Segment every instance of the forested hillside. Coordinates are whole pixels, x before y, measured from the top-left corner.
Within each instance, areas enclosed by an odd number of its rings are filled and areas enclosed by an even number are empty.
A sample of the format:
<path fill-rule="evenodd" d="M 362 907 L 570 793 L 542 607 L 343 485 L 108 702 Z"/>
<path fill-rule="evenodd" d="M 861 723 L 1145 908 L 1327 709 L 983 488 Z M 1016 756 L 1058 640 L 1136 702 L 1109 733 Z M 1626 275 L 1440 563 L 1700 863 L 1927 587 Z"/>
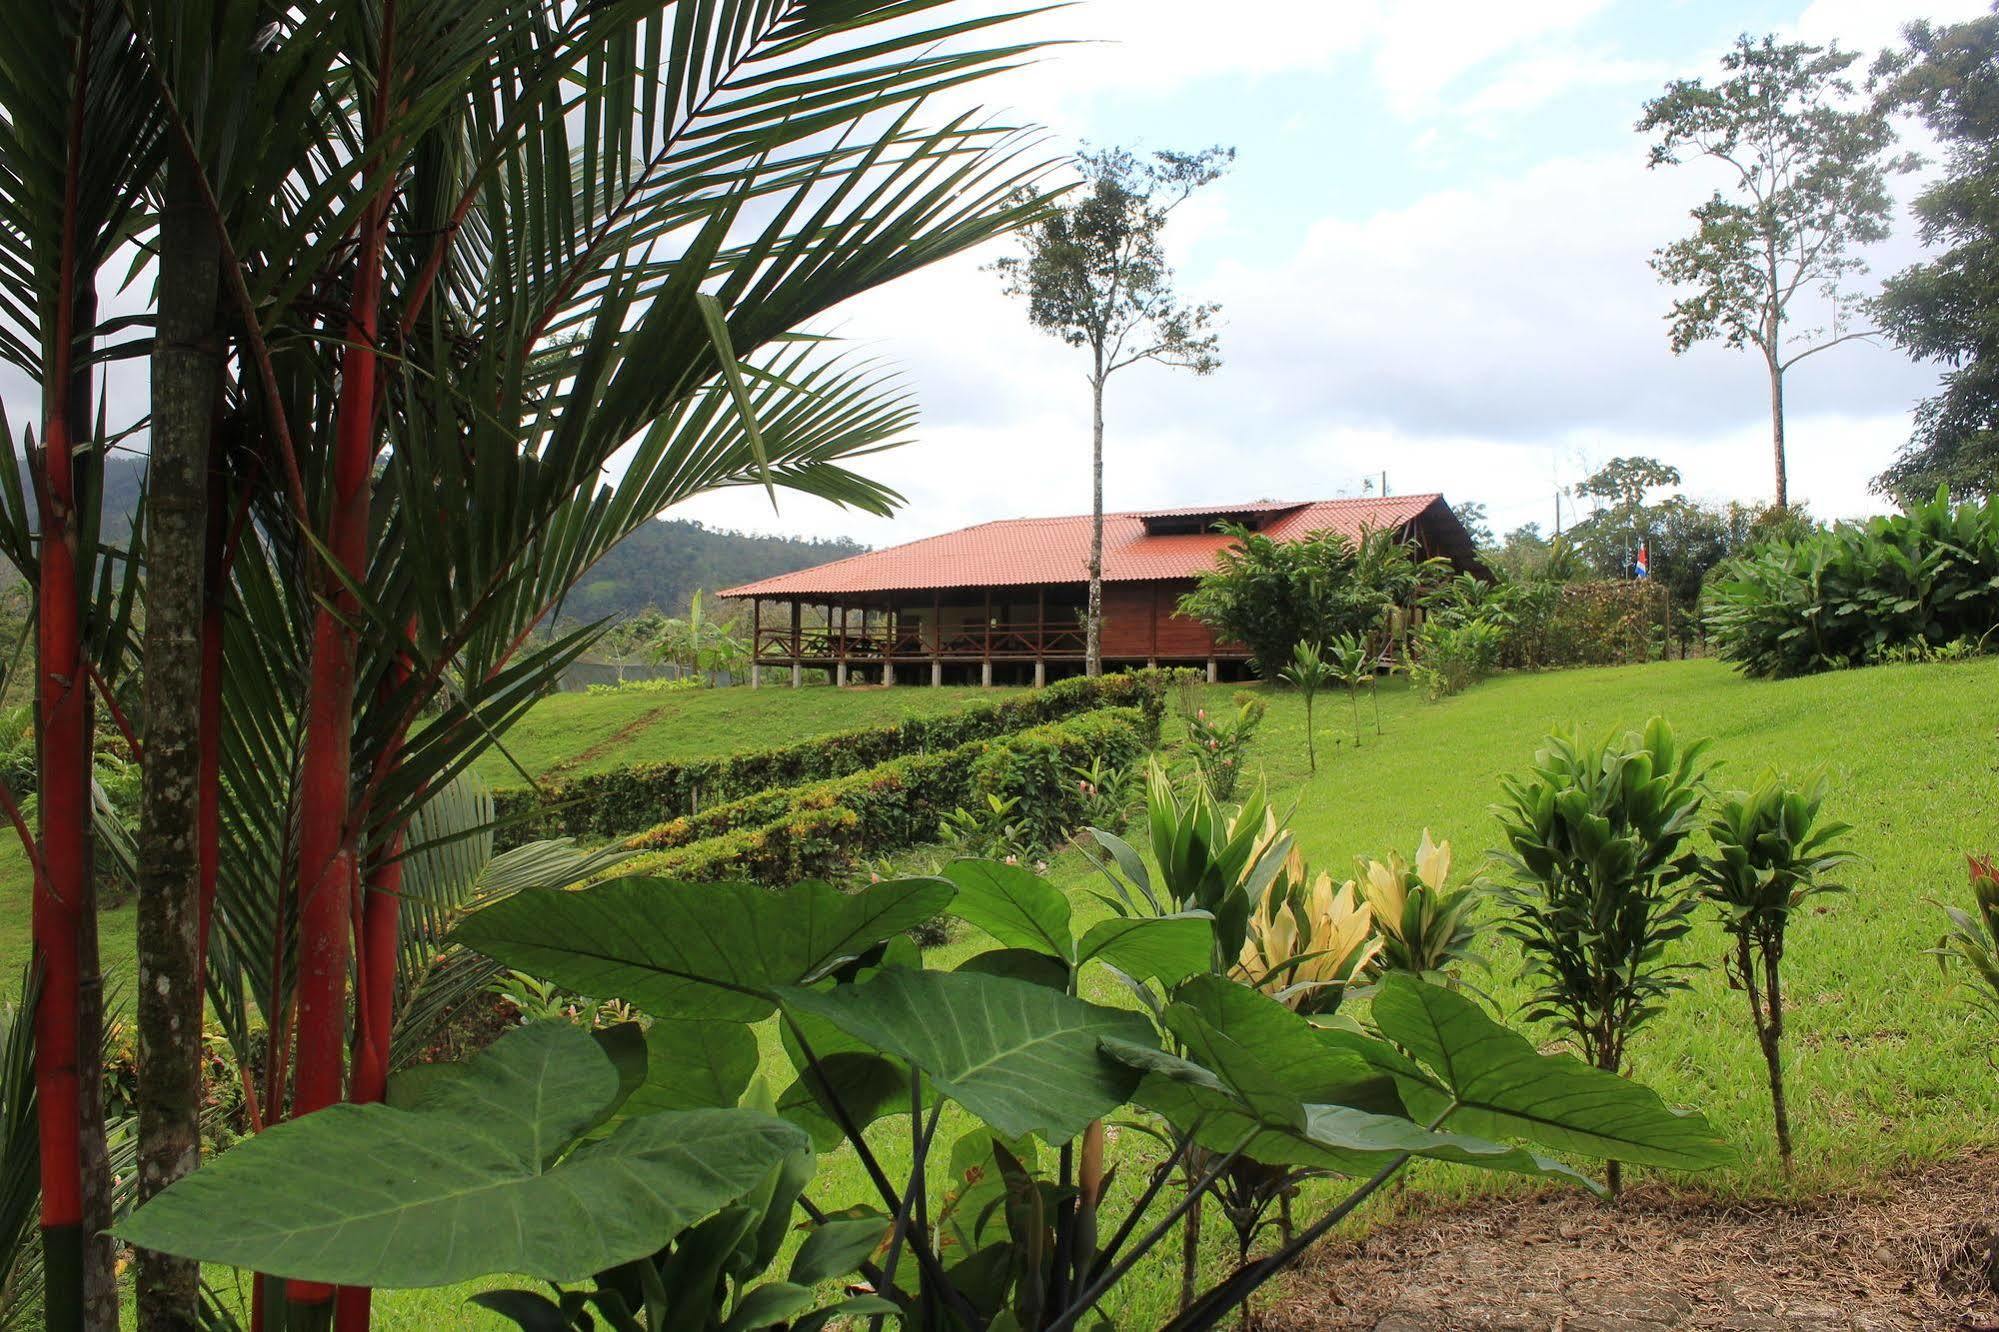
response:
<path fill-rule="evenodd" d="M 584 621 L 634 613 L 650 606 L 671 614 L 683 612 L 695 590 L 709 591 L 810 566 L 860 552 L 864 547 L 847 539 L 819 540 L 747 534 L 710 528 L 696 521 L 674 519 L 651 522 L 618 545 L 575 589 L 560 611 L 563 620 Z M 106 534 L 112 541 L 123 542 L 140 499 L 146 461 L 139 455 L 114 455 L 105 468 Z"/>

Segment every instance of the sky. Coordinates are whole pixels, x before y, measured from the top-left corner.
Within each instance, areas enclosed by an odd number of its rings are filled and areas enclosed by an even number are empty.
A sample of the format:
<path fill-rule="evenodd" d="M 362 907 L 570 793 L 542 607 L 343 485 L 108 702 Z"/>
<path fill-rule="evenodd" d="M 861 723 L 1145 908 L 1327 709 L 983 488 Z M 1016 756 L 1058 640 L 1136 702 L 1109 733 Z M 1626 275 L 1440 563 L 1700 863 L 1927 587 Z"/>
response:
<path fill-rule="evenodd" d="M 1648 170 L 1639 109 L 1670 78 L 1709 74 L 1738 32 L 1837 42 L 1873 56 L 1912 18 L 1952 21 L 1982 12 L 1982 0 L 1299 0 L 1086 0 L 1033 20 L 1037 31 L 1069 41 L 1037 64 L 980 86 L 984 103 L 1046 127 L 1058 152 L 1080 143 L 1184 150 L 1220 143 L 1238 150 L 1234 170 L 1175 214 L 1167 240 L 1185 298 L 1221 303 L 1223 368 L 1208 376 L 1141 364 L 1112 378 L 1107 396 L 1106 507 L 1121 509 L 1360 494 L 1365 483 L 1487 505 L 1495 529 L 1554 522 L 1557 492 L 1613 457 L 1643 453 L 1679 467 L 1692 497 L 1767 502 L 1771 491 L 1767 380 L 1757 356 L 1709 345 L 1675 357 L 1664 324 L 1670 297 L 1646 264 L 1654 250 L 1689 230 L 1688 212 L 1718 181 L 1698 168 Z M 1089 399 L 1083 354 L 1034 329 L 985 265 L 1011 247 L 1004 240 L 871 293 L 836 311 L 825 327 L 901 367 L 923 410 L 913 443 L 865 463 L 908 502 L 887 520 L 782 492 L 777 512 L 760 490 L 703 496 L 668 514 L 746 530 L 851 537 L 879 547 L 994 518 L 1089 511 Z M 1935 387 L 1937 366 L 1913 364 L 1892 346 L 1854 342 L 1806 360 L 1787 381 L 1792 496 L 1821 517 L 1859 516 L 1883 507 L 1866 487 L 1908 435 L 1911 406 Z M 1865 286 L 1921 257 L 1905 207 L 1898 207 L 1895 236 L 1869 252 Z M 1895 183 L 1903 205 L 1925 180 L 1920 172 Z"/>

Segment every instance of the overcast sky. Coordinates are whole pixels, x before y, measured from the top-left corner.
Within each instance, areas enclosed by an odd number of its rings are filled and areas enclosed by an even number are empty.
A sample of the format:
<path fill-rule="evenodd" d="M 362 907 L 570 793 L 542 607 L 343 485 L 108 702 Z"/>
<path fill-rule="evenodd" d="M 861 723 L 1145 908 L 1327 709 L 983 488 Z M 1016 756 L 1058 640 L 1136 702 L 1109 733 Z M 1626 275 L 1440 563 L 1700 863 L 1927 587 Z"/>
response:
<path fill-rule="evenodd" d="M 1224 368 L 1208 378 L 1142 365 L 1113 378 L 1107 400 L 1106 505 L 1119 508 L 1351 494 L 1385 470 L 1391 492 L 1435 491 L 1488 505 L 1497 528 L 1553 520 L 1554 492 L 1615 455 L 1647 453 L 1680 467 L 1694 496 L 1767 500 L 1771 486 L 1766 383 L 1757 357 L 1710 347 L 1675 358 L 1662 320 L 1669 299 L 1646 265 L 1652 250 L 1688 229 L 1687 210 L 1715 183 L 1695 170 L 1646 171 L 1644 140 L 1631 129 L 1643 103 L 1670 77 L 1710 73 L 1737 32 L 1775 32 L 1875 52 L 1915 16 L 1949 21 L 1981 12 L 1979 0 L 1378 0 L 1085 0 L 1040 21 L 1048 32 L 1088 40 L 983 87 L 984 100 L 1049 127 L 1058 141 L 1173 148 L 1228 144 L 1239 150 L 1234 172 L 1176 215 L 1169 238 L 1185 296 L 1222 303 Z M 833 327 L 904 367 L 924 410 L 917 444 L 871 461 L 870 470 L 909 498 L 900 515 L 883 521 L 789 495 L 776 514 L 759 491 L 705 497 L 670 514 L 754 530 L 847 535 L 879 546 L 997 517 L 1085 512 L 1089 506 L 1089 415 L 1082 354 L 1031 328 L 983 265 L 997 250 L 939 266 L 853 303 Z M 1866 484 L 1907 436 L 1910 409 L 1937 378 L 1889 347 L 1851 343 L 1804 362 L 1788 385 L 1792 494 L 1828 518 L 1877 510 Z M 1874 253 L 1872 282 L 1917 255 L 1904 210 L 1894 239 Z"/>

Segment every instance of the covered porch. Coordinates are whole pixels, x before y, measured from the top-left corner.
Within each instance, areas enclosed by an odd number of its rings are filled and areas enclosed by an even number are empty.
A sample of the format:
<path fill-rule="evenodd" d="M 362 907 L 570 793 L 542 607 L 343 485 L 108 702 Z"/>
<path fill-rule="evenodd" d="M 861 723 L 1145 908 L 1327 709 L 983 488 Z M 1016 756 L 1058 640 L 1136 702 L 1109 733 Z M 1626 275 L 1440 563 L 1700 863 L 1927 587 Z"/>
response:
<path fill-rule="evenodd" d="M 941 589 L 811 597 L 751 597 L 751 686 L 763 685 L 769 672 L 795 688 L 803 685 L 807 671 L 824 671 L 833 684 L 979 684 L 1045 685 L 1051 678 L 1080 673 L 1086 665 L 1085 583 L 1006 588 Z M 1243 655 L 1204 647 L 1201 656 L 1161 655 L 1156 641 L 1134 642 L 1136 624 L 1111 631 L 1116 609 L 1107 585 L 1102 655 L 1108 669 L 1162 664 L 1206 665 L 1212 679 Z"/>

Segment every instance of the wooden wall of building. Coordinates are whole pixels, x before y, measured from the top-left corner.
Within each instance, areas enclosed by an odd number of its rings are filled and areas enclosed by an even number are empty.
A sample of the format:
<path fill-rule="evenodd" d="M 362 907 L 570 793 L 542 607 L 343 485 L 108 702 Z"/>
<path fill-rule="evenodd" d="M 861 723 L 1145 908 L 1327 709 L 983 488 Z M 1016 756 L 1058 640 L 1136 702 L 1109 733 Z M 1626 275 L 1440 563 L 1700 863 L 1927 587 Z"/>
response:
<path fill-rule="evenodd" d="M 1212 632 L 1202 623 L 1174 612 L 1179 598 L 1193 587 L 1191 580 L 1147 583 L 1108 583 L 1104 590 L 1104 624 L 1102 650 L 1105 657 L 1122 659 L 1203 660 L 1217 652 Z"/>

